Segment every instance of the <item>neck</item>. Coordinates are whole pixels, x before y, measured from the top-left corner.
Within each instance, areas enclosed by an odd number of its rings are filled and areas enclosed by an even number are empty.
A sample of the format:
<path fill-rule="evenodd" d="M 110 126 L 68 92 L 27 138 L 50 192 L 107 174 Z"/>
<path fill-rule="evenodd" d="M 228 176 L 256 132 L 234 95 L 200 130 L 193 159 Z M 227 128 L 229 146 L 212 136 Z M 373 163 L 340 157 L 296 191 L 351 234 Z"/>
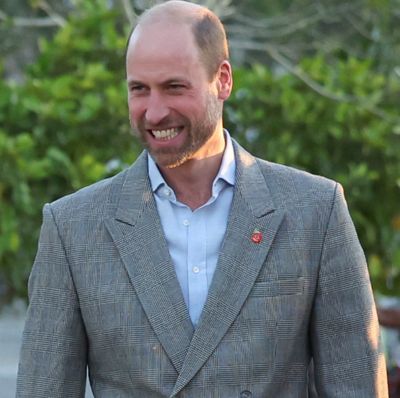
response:
<path fill-rule="evenodd" d="M 222 129 L 214 134 L 206 144 L 207 150 L 202 150 L 197 153 L 190 159 L 181 165 L 175 168 L 159 167 L 164 178 L 174 191 L 178 200 L 188 206 L 193 210 L 201 206 L 207 202 L 211 196 L 212 192 L 212 184 L 220 168 L 225 147 L 225 137 Z"/>

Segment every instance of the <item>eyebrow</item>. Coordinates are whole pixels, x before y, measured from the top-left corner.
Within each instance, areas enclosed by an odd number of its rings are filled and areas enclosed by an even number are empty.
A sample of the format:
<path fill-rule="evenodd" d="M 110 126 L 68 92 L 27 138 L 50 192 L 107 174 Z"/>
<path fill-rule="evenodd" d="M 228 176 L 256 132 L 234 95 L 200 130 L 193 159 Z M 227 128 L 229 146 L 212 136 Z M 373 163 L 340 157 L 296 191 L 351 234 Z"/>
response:
<path fill-rule="evenodd" d="M 160 85 L 163 86 L 173 83 L 180 82 L 187 84 L 188 86 L 192 86 L 192 85 L 187 79 L 180 77 L 171 77 L 173 78 L 169 78 L 166 80 L 161 82 Z M 145 85 L 147 84 L 139 80 L 132 79 L 128 79 L 127 83 L 129 86 L 136 85 Z"/>
<path fill-rule="evenodd" d="M 145 84 L 140 81 L 131 79 L 127 81 L 127 83 L 129 86 L 136 85 L 143 85 Z"/>
<path fill-rule="evenodd" d="M 189 81 L 187 79 L 179 77 L 173 77 L 166 80 L 166 81 L 161 84 L 167 84 L 175 82 L 184 82 L 188 84 L 189 84 Z"/>

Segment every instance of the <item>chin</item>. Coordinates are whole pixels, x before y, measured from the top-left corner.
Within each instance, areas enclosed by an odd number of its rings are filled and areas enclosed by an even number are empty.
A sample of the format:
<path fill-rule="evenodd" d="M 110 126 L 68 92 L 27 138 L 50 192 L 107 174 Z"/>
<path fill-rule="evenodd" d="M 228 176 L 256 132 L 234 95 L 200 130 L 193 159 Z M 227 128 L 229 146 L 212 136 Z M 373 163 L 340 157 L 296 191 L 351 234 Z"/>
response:
<path fill-rule="evenodd" d="M 158 166 L 166 168 L 171 169 L 178 167 L 185 163 L 188 159 L 189 157 L 190 156 L 186 154 L 178 157 L 176 154 L 169 156 L 166 154 L 159 154 L 152 152 L 149 149 L 149 152 L 155 162 Z"/>
<path fill-rule="evenodd" d="M 185 163 L 186 159 L 161 159 L 156 157 L 154 158 L 157 165 L 165 168 L 172 169 L 173 169 L 180 166 L 184 163 Z"/>

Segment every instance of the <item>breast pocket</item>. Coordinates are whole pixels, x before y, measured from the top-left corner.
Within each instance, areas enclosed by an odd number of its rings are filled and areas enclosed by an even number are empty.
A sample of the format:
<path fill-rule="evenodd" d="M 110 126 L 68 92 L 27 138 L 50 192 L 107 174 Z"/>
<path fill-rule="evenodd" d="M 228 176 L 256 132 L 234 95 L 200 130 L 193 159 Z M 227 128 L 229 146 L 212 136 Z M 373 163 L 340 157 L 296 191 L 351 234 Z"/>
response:
<path fill-rule="evenodd" d="M 256 282 L 253 287 L 250 293 L 250 297 L 270 297 L 279 296 L 300 295 L 304 293 L 305 279 L 304 277 L 298 277 L 294 278 L 284 278 L 276 280 L 268 281 Z"/>
<path fill-rule="evenodd" d="M 293 318 L 298 316 L 304 312 L 307 300 L 307 295 L 305 294 L 306 286 L 306 277 L 291 277 L 289 278 L 282 278 L 277 280 L 265 281 L 259 281 L 255 283 L 242 309 L 241 314 L 244 319 L 255 319 L 273 321 L 277 321 L 285 317 Z"/>

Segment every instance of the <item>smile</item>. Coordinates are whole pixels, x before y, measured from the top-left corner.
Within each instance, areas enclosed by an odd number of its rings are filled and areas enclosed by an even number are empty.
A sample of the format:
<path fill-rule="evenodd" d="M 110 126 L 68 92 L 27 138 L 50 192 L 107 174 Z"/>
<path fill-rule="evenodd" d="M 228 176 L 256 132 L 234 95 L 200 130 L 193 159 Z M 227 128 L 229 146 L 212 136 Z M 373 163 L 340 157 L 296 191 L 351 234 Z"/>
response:
<path fill-rule="evenodd" d="M 173 139 L 175 137 L 179 134 L 179 129 L 177 128 L 169 128 L 171 129 L 157 130 L 150 130 L 152 134 L 156 139 L 167 140 Z"/>

